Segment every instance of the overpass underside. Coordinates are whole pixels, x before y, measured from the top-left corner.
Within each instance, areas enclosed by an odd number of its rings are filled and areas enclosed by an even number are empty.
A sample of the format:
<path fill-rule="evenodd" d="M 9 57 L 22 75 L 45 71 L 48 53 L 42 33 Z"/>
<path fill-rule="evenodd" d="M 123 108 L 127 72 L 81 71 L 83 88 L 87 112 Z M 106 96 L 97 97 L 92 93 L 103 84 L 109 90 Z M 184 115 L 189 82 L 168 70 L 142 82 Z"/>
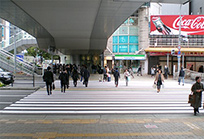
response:
<path fill-rule="evenodd" d="M 24 30 L 32 35 L 37 38 L 38 46 L 42 49 L 47 50 L 51 46 L 53 46 L 61 52 L 65 54 L 84 54 L 92 52 L 93 53 L 99 53 L 103 51 L 106 46 L 107 40 L 112 33 L 131 15 L 143 4 L 150 1 L 148 0 L 54 0 L 50 1 L 46 0 L 0 0 L 0 17 L 8 21 Z M 152 2 L 160 2 L 181 3 L 187 0 L 152 0 Z"/>

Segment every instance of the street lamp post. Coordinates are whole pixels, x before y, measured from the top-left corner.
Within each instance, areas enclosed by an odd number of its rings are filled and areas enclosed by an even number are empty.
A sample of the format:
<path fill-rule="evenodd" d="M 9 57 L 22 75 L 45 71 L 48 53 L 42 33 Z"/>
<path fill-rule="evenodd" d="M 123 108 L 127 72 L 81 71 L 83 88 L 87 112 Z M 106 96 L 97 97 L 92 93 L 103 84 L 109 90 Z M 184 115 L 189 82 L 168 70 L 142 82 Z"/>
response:
<path fill-rule="evenodd" d="M 180 4 L 180 13 L 179 17 L 180 15 L 179 28 L 179 34 L 178 47 L 178 56 L 177 54 L 178 62 L 178 75 L 180 71 L 180 64 L 181 54 L 181 50 L 180 52 L 181 48 L 181 8 L 182 4 Z"/>
<path fill-rule="evenodd" d="M 16 27 L 13 27 L 14 33 L 14 76 L 16 73 Z"/>

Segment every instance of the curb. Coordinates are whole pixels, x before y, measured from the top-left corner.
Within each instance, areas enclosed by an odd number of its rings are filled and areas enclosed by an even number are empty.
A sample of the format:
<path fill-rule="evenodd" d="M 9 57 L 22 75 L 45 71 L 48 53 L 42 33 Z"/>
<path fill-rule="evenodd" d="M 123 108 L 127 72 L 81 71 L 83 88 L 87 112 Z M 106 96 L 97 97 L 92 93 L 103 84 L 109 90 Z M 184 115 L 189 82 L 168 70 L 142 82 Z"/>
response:
<path fill-rule="evenodd" d="M 19 88 L 15 87 L 4 87 L 0 88 L 0 90 L 35 90 L 36 91 L 40 89 L 40 87 L 33 87 L 23 88 L 19 87 L 21 88 L 17 87 Z"/>

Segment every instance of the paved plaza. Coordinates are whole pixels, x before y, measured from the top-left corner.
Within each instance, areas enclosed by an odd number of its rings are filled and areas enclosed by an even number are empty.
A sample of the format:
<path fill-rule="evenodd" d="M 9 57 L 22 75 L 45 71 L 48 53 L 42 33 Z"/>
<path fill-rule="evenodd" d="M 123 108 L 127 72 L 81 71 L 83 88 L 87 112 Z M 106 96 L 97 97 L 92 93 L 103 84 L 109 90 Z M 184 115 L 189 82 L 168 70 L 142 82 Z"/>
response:
<path fill-rule="evenodd" d="M 4 90 L 0 90 L 1 94 L 1 98 L 8 97 L 5 101 L 1 99 L 1 103 L 8 101 L 10 96 L 20 94 L 19 99 L 9 100 L 13 103 L 1 107 L 0 114 L 0 138 L 5 139 L 78 139 L 152 139 L 174 138 L 176 139 L 193 138 L 200 139 L 204 138 L 204 112 L 202 108 L 197 116 L 193 116 L 193 110 L 187 102 L 191 86 L 194 81 L 186 80 L 187 83 L 183 86 L 179 86 L 176 80 L 171 79 L 165 80 L 164 89 L 163 87 L 158 95 L 155 89 L 152 87 L 154 78 L 148 76 L 140 77 L 136 77 L 130 81 L 128 86 L 125 86 L 125 81 L 121 79 L 117 88 L 114 85 L 113 79 L 111 82 L 100 82 L 95 78 L 91 79 L 87 88 L 80 82 L 78 82 L 78 86 L 75 88 L 70 80 L 70 87 L 65 93 L 61 93 L 59 81 L 55 81 L 56 88 L 51 96 L 46 95 L 46 89 L 42 88 L 37 91 L 26 91 L 16 91 L 12 94 L 12 90 L 5 93 Z"/>

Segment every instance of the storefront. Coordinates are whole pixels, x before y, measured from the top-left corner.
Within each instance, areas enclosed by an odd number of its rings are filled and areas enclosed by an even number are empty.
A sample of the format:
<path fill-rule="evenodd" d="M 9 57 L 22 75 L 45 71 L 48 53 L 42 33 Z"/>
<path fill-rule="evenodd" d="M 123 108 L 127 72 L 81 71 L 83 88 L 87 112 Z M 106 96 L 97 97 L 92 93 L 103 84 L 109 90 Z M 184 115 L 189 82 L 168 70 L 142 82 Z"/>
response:
<path fill-rule="evenodd" d="M 130 67 L 132 67 L 134 73 L 135 71 L 136 73 L 138 66 L 139 68 L 139 64 L 140 66 L 142 62 L 146 60 L 146 55 L 144 54 L 140 54 L 142 55 L 115 55 L 115 66 L 119 68 L 121 72 L 122 72 L 126 69 Z"/>
<path fill-rule="evenodd" d="M 148 72 L 150 75 L 150 69 L 158 64 L 159 64 L 162 66 L 162 70 L 163 70 L 165 65 L 169 66 L 170 74 L 173 74 L 173 67 L 175 64 L 175 69 L 177 72 L 178 63 L 177 52 L 178 52 L 177 48 L 147 48 L 145 51 L 148 53 L 148 58 L 149 62 L 148 67 Z M 181 66 L 184 66 L 184 68 L 190 69 L 190 68 L 193 64 L 193 69 L 194 71 L 198 71 L 199 68 L 204 65 L 204 48 L 181 48 L 181 58 L 180 60 Z M 171 53 L 172 49 L 176 50 L 175 51 L 175 54 L 172 55 Z"/>

